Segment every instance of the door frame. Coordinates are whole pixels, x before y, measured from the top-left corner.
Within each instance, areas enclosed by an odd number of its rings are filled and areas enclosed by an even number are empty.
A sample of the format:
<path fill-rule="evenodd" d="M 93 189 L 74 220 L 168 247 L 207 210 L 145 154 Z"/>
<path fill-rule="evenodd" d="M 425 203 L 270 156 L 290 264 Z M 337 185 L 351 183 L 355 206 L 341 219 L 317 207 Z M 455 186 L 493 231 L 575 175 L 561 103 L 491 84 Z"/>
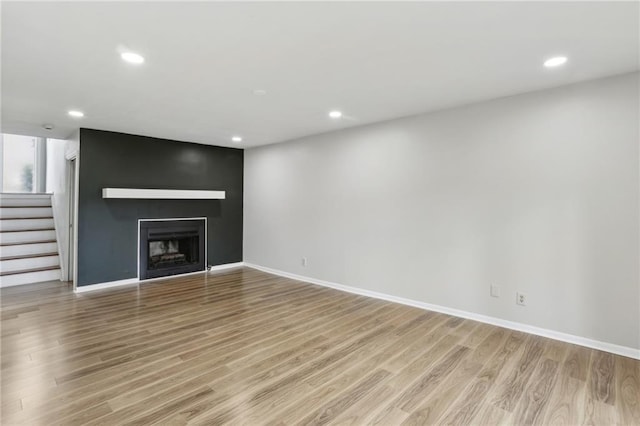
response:
<path fill-rule="evenodd" d="M 73 283 L 73 290 L 75 291 L 77 287 L 77 265 L 78 231 L 77 227 L 78 217 L 79 173 L 79 157 L 77 151 L 65 155 L 68 164 L 67 183 L 67 188 L 69 192 L 68 213 L 68 257 L 67 261 L 68 277 Z"/>

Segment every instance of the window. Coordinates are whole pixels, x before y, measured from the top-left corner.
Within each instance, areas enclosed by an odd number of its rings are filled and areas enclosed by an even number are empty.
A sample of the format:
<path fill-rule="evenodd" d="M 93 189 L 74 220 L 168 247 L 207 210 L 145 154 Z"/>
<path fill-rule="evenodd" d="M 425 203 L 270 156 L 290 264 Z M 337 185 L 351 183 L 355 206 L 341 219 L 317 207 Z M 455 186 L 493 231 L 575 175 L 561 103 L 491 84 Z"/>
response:
<path fill-rule="evenodd" d="M 1 192 L 21 193 L 44 192 L 43 183 L 45 176 L 44 164 L 45 152 L 45 140 L 41 138 L 26 136 L 6 134 L 2 134 L 0 141 L 1 161 Z"/>

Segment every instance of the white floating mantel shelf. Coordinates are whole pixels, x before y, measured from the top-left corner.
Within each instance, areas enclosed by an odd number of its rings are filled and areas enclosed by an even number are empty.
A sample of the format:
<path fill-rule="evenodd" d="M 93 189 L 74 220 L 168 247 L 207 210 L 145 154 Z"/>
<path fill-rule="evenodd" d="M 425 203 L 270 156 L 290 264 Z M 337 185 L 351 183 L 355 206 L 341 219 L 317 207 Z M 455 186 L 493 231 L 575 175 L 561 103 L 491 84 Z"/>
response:
<path fill-rule="evenodd" d="M 117 188 L 103 188 L 101 196 L 105 199 L 226 199 L 226 191 L 198 190 L 184 190 L 162 189 Z"/>

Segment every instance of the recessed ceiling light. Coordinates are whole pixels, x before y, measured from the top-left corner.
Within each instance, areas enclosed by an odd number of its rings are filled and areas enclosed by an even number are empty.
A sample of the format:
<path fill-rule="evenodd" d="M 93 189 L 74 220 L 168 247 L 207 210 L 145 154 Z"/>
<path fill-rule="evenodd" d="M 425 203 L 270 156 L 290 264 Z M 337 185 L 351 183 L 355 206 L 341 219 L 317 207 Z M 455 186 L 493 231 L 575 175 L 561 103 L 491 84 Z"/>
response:
<path fill-rule="evenodd" d="M 329 117 L 334 118 L 339 118 L 343 115 L 341 111 L 334 110 L 334 111 L 329 112 Z"/>
<path fill-rule="evenodd" d="M 136 53 L 132 52 L 125 52 L 121 53 L 121 58 L 125 61 L 134 64 L 141 64 L 145 61 L 144 57 Z"/>
<path fill-rule="evenodd" d="M 259 96 L 263 96 L 267 94 L 267 91 L 263 89 L 255 89 L 253 92 L 254 95 Z"/>
<path fill-rule="evenodd" d="M 84 117 L 84 113 L 80 111 L 76 110 L 69 110 L 68 113 L 69 116 L 77 118 L 81 118 Z"/>
<path fill-rule="evenodd" d="M 565 64 L 567 61 L 567 57 L 561 56 L 556 56 L 558 57 L 553 57 L 548 59 L 544 62 L 544 66 L 549 68 L 552 67 L 556 67 Z"/>
<path fill-rule="evenodd" d="M 232 141 L 238 143 L 238 142 L 242 142 L 242 137 L 238 136 L 233 136 L 232 139 Z"/>

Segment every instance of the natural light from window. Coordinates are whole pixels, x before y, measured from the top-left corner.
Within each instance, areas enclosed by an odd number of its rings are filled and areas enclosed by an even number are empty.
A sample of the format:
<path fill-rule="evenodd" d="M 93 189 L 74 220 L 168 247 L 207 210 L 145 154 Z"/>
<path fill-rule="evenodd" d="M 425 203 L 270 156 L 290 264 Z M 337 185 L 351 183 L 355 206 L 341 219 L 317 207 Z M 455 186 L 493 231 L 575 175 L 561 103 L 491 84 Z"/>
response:
<path fill-rule="evenodd" d="M 2 170 L 2 193 L 12 193 L 28 193 L 35 192 L 36 180 L 35 172 L 36 154 L 36 149 L 39 138 L 18 135 L 2 134 L 1 151 L 2 160 L 1 164 Z"/>

